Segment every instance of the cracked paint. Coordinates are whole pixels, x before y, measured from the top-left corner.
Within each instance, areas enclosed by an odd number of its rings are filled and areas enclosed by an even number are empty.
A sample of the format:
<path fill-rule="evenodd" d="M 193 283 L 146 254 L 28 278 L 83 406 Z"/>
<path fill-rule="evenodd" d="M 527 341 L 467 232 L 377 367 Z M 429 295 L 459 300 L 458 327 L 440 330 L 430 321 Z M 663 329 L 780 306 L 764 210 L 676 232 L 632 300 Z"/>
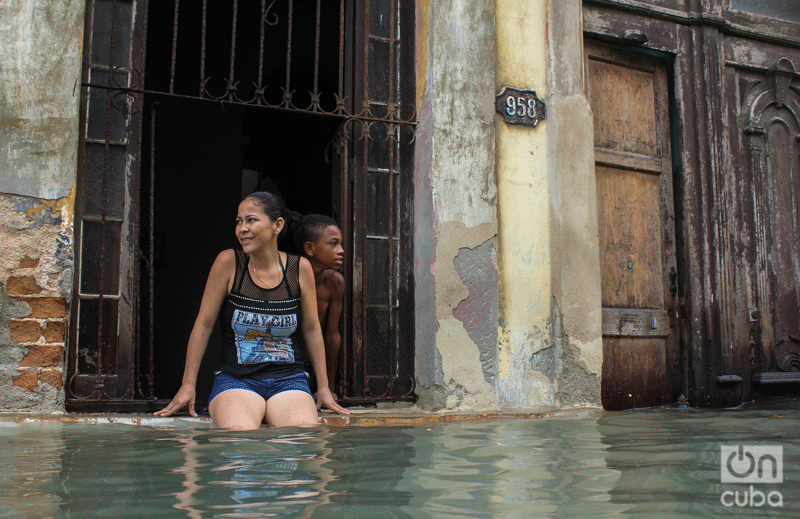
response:
<path fill-rule="evenodd" d="M 497 370 L 497 356 L 498 280 L 494 257 L 494 237 L 474 249 L 462 248 L 454 260 L 454 264 L 460 278 L 469 291 L 469 295 L 453 310 L 453 316 L 462 323 L 468 336 L 477 347 L 484 378 L 486 382 L 494 386 L 496 382 Z"/>

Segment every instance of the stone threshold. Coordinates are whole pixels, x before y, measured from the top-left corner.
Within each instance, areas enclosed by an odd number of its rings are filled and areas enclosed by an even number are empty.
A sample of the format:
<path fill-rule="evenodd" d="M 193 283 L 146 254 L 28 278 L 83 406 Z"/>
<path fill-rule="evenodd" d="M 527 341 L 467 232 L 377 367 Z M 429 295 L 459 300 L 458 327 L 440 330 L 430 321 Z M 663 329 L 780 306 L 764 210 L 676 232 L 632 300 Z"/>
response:
<path fill-rule="evenodd" d="M 595 416 L 603 411 L 598 408 L 538 409 L 499 409 L 488 411 L 442 411 L 434 412 L 422 410 L 414 406 L 397 408 L 369 408 L 351 407 L 353 415 L 339 415 L 329 411 L 320 411 L 320 424 L 330 426 L 402 426 L 407 427 L 445 423 L 510 419 L 534 419 L 558 417 L 586 417 Z M 214 426 L 211 418 L 206 415 L 194 418 L 185 414 L 164 418 L 138 413 L 125 414 L 83 413 L 44 414 L 0 413 L 0 424 L 47 423 L 102 424 L 138 425 L 175 428 L 184 427 L 193 428 Z"/>

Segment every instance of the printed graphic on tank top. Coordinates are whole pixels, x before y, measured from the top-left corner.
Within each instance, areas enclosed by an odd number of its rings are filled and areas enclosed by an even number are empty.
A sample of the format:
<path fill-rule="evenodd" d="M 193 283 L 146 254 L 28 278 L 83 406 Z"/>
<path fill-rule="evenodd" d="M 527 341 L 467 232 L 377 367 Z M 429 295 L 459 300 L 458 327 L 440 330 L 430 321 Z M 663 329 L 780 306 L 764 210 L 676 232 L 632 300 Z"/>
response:
<path fill-rule="evenodd" d="M 297 318 L 296 313 L 281 315 L 259 313 L 237 309 L 233 313 L 232 326 L 235 336 L 239 364 L 255 364 L 265 362 L 294 362 L 294 357 L 291 336 L 297 328 Z"/>

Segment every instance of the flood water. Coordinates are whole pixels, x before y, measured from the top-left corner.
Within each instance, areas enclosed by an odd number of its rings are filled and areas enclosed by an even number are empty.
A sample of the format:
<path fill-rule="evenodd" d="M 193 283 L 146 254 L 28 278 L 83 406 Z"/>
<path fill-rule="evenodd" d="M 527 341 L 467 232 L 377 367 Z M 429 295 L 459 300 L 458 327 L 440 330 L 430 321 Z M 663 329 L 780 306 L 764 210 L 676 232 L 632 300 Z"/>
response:
<path fill-rule="evenodd" d="M 264 429 L 243 433 L 228 432 L 202 425 L 171 427 L 53 423 L 0 423 L 0 517 L 190 517 L 438 518 L 693 517 L 800 517 L 800 399 L 786 399 L 735 410 L 662 409 L 627 412 L 577 411 L 559 417 L 459 422 L 409 427 L 322 427 L 314 429 Z M 764 471 L 742 465 L 720 466 L 723 447 L 740 449 L 745 464 L 753 453 Z M 735 483 L 721 483 L 722 470 L 735 479 Z"/>

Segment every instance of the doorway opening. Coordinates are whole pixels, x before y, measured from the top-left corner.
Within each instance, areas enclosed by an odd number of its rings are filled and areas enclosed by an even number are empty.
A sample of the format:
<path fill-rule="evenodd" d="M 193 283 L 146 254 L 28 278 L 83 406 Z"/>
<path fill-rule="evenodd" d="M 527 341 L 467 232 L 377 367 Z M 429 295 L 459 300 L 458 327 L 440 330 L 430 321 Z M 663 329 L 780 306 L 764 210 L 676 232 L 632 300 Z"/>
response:
<path fill-rule="evenodd" d="M 155 130 L 148 129 L 145 140 L 154 146 L 153 184 L 142 182 L 143 190 L 153 189 L 152 209 L 154 218 L 153 311 L 154 371 L 155 392 L 161 395 L 174 394 L 180 386 L 188 339 L 198 311 L 208 273 L 217 255 L 225 248 L 240 248 L 234 234 L 234 220 L 239 199 L 254 191 L 263 190 L 275 192 L 283 197 L 288 209 L 303 214 L 332 214 L 333 182 L 330 152 L 339 125 L 337 120 L 309 121 L 310 116 L 272 112 L 259 108 L 236 106 L 225 107 L 193 100 L 173 99 L 151 108 Z M 216 332 L 210 343 L 198 382 L 198 401 L 203 401 L 209 393 L 213 367 L 219 357 L 220 336 Z M 281 241 L 281 250 L 295 252 L 289 239 Z M 144 192 L 141 200 L 149 200 Z"/>
<path fill-rule="evenodd" d="M 279 3 L 260 0 L 223 0 L 215 2 L 88 0 L 82 103 L 83 126 L 76 207 L 76 278 L 68 366 L 67 405 L 72 410 L 156 407 L 173 396 L 180 384 L 187 342 L 211 264 L 221 250 L 238 246 L 232 229 L 238 200 L 256 189 L 278 193 L 292 212 L 329 214 L 340 223 L 345 241 L 343 340 L 338 385 L 342 404 L 413 399 L 413 296 L 411 229 L 410 205 L 414 126 L 413 91 L 413 3 L 396 0 L 291 0 Z M 208 394 L 211 369 L 218 357 L 213 337 L 198 382 L 198 401 Z M 292 251 L 291 241 L 283 241 L 280 248 Z"/>

